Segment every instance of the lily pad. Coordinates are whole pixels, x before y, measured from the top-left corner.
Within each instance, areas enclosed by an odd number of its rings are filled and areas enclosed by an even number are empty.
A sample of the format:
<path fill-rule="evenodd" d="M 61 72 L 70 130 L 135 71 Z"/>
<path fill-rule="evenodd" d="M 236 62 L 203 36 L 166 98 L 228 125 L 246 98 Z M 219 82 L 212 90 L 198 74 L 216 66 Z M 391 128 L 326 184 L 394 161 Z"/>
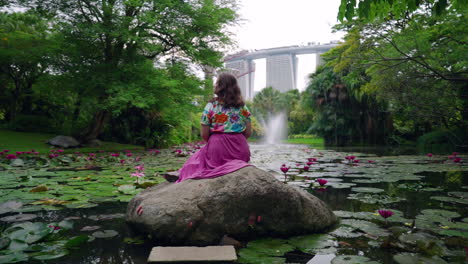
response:
<path fill-rule="evenodd" d="M 357 263 L 362 264 L 379 264 L 379 262 L 374 261 L 368 258 L 363 256 L 349 255 L 341 255 L 332 259 L 331 264 L 353 264 Z"/>
<path fill-rule="evenodd" d="M 367 221 L 363 220 L 345 219 L 341 221 L 342 225 L 343 225 L 358 229 L 372 236 L 378 237 L 389 236 L 389 232 L 384 229 L 379 227 L 377 224 Z"/>
<path fill-rule="evenodd" d="M 462 199 L 453 197 L 439 196 L 432 196 L 431 199 L 440 201 L 445 202 L 457 203 L 464 204 L 468 204 L 468 200 L 466 199 Z"/>
<path fill-rule="evenodd" d="M 425 264 L 447 264 L 447 262 L 437 256 L 429 257 L 423 256 L 419 254 L 411 253 L 399 253 L 401 254 L 394 255 L 393 259 L 398 263 L 401 264 L 420 264 L 418 263 Z"/>
<path fill-rule="evenodd" d="M 292 251 L 294 250 L 294 246 L 287 244 L 287 241 L 282 239 L 264 238 L 266 239 L 261 239 L 252 241 L 247 244 L 247 248 L 269 256 L 281 256 L 285 254 L 287 252 Z"/>
<path fill-rule="evenodd" d="M 1 252 L 4 253 L 0 255 L 0 263 L 15 263 L 27 261 L 29 259 L 28 255 L 22 252 L 11 252 L 5 253 Z"/>
<path fill-rule="evenodd" d="M 48 260 L 57 259 L 69 254 L 69 251 L 65 249 L 60 249 L 53 251 L 49 252 L 45 252 L 42 254 L 35 255 L 31 258 L 38 260 Z"/>
<path fill-rule="evenodd" d="M 364 203 L 373 204 L 387 204 L 400 202 L 406 200 L 405 198 L 399 197 L 393 197 L 386 195 L 381 194 L 361 193 L 353 193 L 348 195 L 347 199 L 356 200 L 358 200 Z"/>
<path fill-rule="evenodd" d="M 335 246 L 336 243 L 334 238 L 332 236 L 325 234 L 315 234 L 309 235 L 301 236 L 290 238 L 287 242 L 296 248 L 306 253 L 318 253 L 323 249 Z"/>
<path fill-rule="evenodd" d="M 0 215 L 3 214 L 15 211 L 16 210 L 17 210 L 23 206 L 23 203 L 18 201 L 10 201 L 0 204 Z"/>
<path fill-rule="evenodd" d="M 258 252 L 254 249 L 244 248 L 239 251 L 239 256 L 240 256 L 238 261 L 241 263 L 252 264 L 284 264 L 286 260 L 285 258 L 275 257 L 269 256 L 264 253 L 260 252 Z"/>
<path fill-rule="evenodd" d="M 349 226 L 340 226 L 339 228 L 330 233 L 330 235 L 337 237 L 350 238 L 355 238 L 363 235 L 364 234 L 359 232 L 355 232 L 356 230 L 356 228 Z"/>
<path fill-rule="evenodd" d="M 367 193 L 379 193 L 384 192 L 384 189 L 369 187 L 354 187 L 350 190 L 354 192 Z"/>
<path fill-rule="evenodd" d="M 16 215 L 8 216 L 0 218 L 0 221 L 7 222 L 17 222 L 28 221 L 37 218 L 37 215 L 33 214 L 20 214 Z"/>
<path fill-rule="evenodd" d="M 85 231 L 93 231 L 97 230 L 101 228 L 101 226 L 86 226 L 84 227 L 79 231 L 87 232 Z"/>
<path fill-rule="evenodd" d="M 97 231 L 92 234 L 94 237 L 99 238 L 110 238 L 114 237 L 118 235 L 118 232 L 114 230 L 105 230 L 101 231 Z"/>

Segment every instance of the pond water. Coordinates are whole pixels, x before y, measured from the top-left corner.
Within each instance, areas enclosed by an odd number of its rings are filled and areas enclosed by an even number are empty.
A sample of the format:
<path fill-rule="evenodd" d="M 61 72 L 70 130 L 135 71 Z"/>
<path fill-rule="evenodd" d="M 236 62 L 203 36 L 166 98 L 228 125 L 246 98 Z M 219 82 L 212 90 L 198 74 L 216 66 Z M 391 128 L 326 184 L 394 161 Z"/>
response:
<path fill-rule="evenodd" d="M 316 150 L 306 145 L 269 145 L 251 144 L 252 164 L 273 173 L 282 182 L 285 176 L 279 169 L 284 163 L 291 168 L 287 173 L 288 184 L 300 186 L 326 202 L 342 220 L 338 227 L 325 234 L 279 239 L 263 239 L 256 241 L 244 241 L 247 247 L 239 251 L 240 263 L 397 263 L 465 263 L 468 244 L 468 156 L 457 154 L 462 162 L 454 162 L 454 157 L 417 155 L 376 156 L 386 152 L 369 148 L 359 153 L 352 149 L 326 149 Z M 186 155 L 200 146 L 186 145 L 177 152 L 170 150 L 142 152 L 121 151 L 119 157 L 113 157 L 108 153 L 98 153 L 89 160 L 89 154 L 62 154 L 54 159 L 24 156 L 25 166 L 13 167 L 4 160 L 0 172 L 2 183 L 0 187 L 0 217 L 3 233 L 0 242 L 0 263 L 136 263 L 145 263 L 152 246 L 144 237 L 135 237 L 125 225 L 124 218 L 127 203 L 141 188 L 135 188 L 134 166 L 144 163 L 146 177 L 139 179 L 139 187 L 144 187 L 164 181 L 159 173 L 175 170 L 183 164 Z M 389 210 L 394 214 L 385 220 L 377 211 L 382 209 Z M 310 157 L 316 159 L 307 171 L 303 170 Z M 15 220 L 29 219 L 36 224 L 18 224 Z M 324 186 L 320 186 L 316 179 L 322 179 L 328 181 Z M 131 157 L 121 158 L 127 153 L 132 153 Z"/>

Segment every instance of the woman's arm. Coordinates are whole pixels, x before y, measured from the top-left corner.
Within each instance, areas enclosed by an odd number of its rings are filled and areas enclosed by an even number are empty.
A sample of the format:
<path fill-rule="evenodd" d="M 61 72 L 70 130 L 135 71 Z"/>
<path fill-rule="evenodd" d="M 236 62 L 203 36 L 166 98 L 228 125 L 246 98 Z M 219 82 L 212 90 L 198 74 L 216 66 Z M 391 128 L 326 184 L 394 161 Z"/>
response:
<path fill-rule="evenodd" d="M 252 131 L 251 122 L 246 122 L 246 128 L 242 133 L 246 138 L 247 140 L 251 135 Z"/>
<path fill-rule="evenodd" d="M 210 126 L 207 125 L 203 125 L 202 123 L 201 128 L 201 136 L 207 143 L 210 135 Z"/>

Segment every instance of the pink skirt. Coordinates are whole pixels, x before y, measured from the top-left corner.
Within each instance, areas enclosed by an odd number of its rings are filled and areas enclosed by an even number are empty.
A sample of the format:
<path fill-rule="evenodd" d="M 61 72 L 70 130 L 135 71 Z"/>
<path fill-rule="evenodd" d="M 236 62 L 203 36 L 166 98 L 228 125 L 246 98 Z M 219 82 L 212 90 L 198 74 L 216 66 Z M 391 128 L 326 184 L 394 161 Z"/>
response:
<path fill-rule="evenodd" d="M 179 171 L 179 177 L 176 183 L 189 179 L 200 179 L 215 178 L 235 171 L 247 166 L 250 166 L 249 162 L 250 158 L 250 150 L 246 139 L 243 134 L 235 133 L 217 133 L 211 135 L 206 145 L 190 157 Z"/>

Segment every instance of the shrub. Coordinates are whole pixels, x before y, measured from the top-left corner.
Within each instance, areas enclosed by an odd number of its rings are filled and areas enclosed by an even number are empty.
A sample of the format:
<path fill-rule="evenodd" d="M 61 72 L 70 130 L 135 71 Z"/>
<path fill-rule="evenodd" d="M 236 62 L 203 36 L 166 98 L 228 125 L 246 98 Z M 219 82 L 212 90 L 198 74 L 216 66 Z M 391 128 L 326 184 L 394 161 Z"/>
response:
<path fill-rule="evenodd" d="M 19 115 L 8 124 L 9 129 L 16 131 L 25 132 L 53 133 L 57 131 L 53 124 L 53 120 L 48 117 L 39 115 Z"/>

